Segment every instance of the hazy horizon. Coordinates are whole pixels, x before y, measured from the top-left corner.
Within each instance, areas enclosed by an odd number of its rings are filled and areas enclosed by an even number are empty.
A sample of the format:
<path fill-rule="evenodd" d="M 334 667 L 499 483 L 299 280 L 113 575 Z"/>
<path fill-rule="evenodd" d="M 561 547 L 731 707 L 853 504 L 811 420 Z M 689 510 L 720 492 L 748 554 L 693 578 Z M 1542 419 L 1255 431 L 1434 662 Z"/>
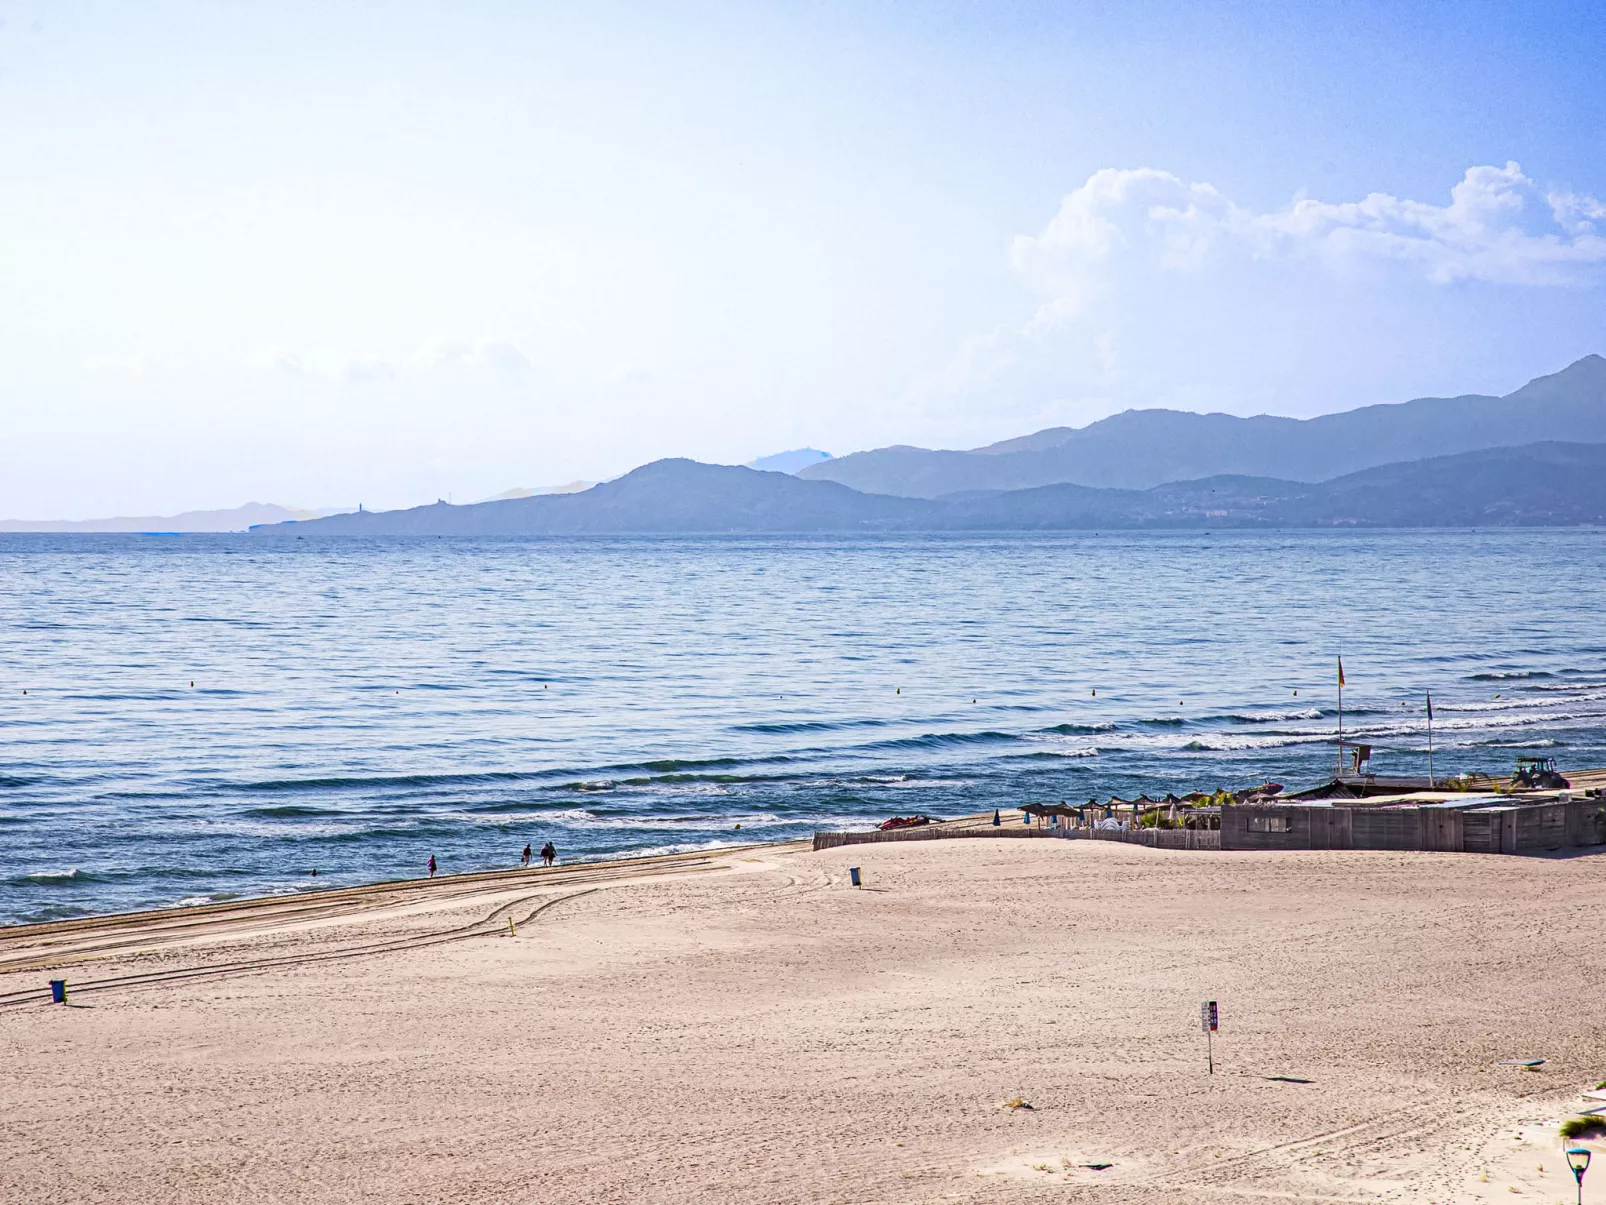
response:
<path fill-rule="evenodd" d="M 1606 171 L 1597 62 L 1606 16 L 1590 6 L 1360 5 L 1285 13 L 1242 5 L 811 6 L 389 7 L 382 18 L 352 6 L 50 5 L 0 2 L 0 143 L 10 186 L 0 192 L 1 362 L 0 518 L 83 519 L 347 499 L 380 509 L 583 479 L 605 480 L 665 455 L 736 464 L 792 448 L 971 447 L 1142 406 L 1302 417 L 1427 395 L 1504 394 L 1606 347 Z"/>

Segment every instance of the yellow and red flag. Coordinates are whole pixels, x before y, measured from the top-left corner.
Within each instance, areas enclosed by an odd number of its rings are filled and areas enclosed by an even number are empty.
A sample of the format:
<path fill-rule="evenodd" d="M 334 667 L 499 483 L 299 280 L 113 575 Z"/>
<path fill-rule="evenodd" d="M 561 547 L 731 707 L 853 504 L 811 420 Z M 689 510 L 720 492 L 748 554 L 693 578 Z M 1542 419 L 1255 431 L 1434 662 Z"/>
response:
<path fill-rule="evenodd" d="M 1341 689 L 1345 684 L 1345 680 L 1341 656 L 1338 659 L 1338 685 Z"/>

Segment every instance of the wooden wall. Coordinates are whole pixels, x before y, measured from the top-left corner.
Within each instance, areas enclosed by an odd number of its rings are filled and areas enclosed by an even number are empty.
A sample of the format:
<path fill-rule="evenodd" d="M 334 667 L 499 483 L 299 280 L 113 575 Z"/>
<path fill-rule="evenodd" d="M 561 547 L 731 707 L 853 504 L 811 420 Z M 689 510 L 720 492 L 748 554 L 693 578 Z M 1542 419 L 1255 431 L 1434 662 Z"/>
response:
<path fill-rule="evenodd" d="M 1452 806 L 1390 807 L 1343 806 L 1323 807 L 1229 805 L 1222 810 L 1222 849 L 1365 849 L 1492 853 L 1527 853 L 1606 844 L 1606 800 L 1578 798 L 1567 803 L 1525 804 L 1467 809 Z M 1287 818 L 1286 832 L 1254 831 L 1250 826 L 1251 818 Z"/>
<path fill-rule="evenodd" d="M 1570 804 L 1557 803 L 1518 809 L 1515 814 L 1515 852 L 1557 850 L 1567 845 L 1567 815 Z"/>
<path fill-rule="evenodd" d="M 1413 807 L 1405 808 L 1383 807 L 1345 809 L 1351 811 L 1351 848 L 1393 850 L 1418 850 L 1423 848 L 1420 808 Z"/>

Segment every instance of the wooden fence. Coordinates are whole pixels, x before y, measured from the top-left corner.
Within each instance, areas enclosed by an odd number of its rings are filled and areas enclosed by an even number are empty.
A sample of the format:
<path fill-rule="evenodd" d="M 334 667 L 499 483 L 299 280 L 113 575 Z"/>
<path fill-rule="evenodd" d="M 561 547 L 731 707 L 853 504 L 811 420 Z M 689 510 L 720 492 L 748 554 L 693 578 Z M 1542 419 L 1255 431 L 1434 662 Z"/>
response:
<path fill-rule="evenodd" d="M 1066 828 L 1057 831 L 1050 829 L 1050 834 L 1069 839 L 1090 839 L 1115 841 L 1162 849 L 1217 850 L 1221 849 L 1220 832 L 1215 830 L 1162 829 L 1146 828 L 1136 830 L 1126 829 Z"/>
<path fill-rule="evenodd" d="M 1328 807 L 1292 805 L 1229 806 L 1222 809 L 1223 848 L 1235 850 L 1278 849 L 1362 849 L 1517 854 L 1606 845 L 1606 802 L 1592 797 L 1562 801 L 1531 801 L 1509 796 L 1478 796 L 1416 806 L 1333 805 Z"/>
<path fill-rule="evenodd" d="M 1220 849 L 1220 832 L 1208 830 L 1114 829 L 1110 830 L 1061 826 L 1036 827 L 1016 826 L 956 828 L 937 825 L 902 830 L 858 832 L 816 832 L 813 836 L 814 851 L 850 845 L 904 841 L 967 838 L 1055 838 L 1108 840 L 1166 849 Z"/>

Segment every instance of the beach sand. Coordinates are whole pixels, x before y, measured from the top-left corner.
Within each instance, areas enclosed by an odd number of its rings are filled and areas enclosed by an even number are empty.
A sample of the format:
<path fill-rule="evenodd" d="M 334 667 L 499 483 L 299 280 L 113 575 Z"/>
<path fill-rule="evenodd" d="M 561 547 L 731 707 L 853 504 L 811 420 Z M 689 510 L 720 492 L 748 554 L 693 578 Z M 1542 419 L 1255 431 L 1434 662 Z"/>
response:
<path fill-rule="evenodd" d="M 1599 912 L 1606 860 L 1376 852 L 1248 853 L 1157 851 L 1110 842 L 1041 840 L 909 842 L 811 852 L 798 844 L 601 867 L 512 872 L 0 935 L 0 1200 L 98 1202 L 1117 1202 L 1573 1200 L 1553 1123 L 1606 1073 L 1606 953 Z M 1197 1011 L 1205 998 L 1221 1004 L 1212 1076 Z M 45 1004 L 45 979 L 64 974 L 72 985 L 121 980 Z M 1600 1160 L 1584 1199 L 1606 1199 L 1606 1159 Z M 1517 1056 L 1548 1059 L 1538 1072 L 1500 1065 Z M 864 889 L 848 887 L 848 867 L 864 867 Z"/>

